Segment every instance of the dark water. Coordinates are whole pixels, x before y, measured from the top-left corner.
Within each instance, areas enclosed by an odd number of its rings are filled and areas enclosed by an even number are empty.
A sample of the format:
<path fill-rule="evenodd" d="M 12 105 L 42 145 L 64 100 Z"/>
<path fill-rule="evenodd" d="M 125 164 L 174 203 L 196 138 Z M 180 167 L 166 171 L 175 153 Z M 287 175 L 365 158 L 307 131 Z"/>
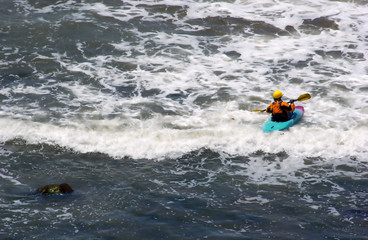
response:
<path fill-rule="evenodd" d="M 72 0 L 52 1 L 0 0 L 0 239 L 368 239 L 368 160 L 367 156 L 368 142 L 368 80 L 366 35 L 368 27 L 366 1 L 360 1 L 270 1 L 86 1 Z M 270 103 L 272 92 L 277 89 L 283 90 L 286 100 L 307 92 L 313 97 L 301 104 L 307 109 L 301 123 L 286 132 L 264 133 L 260 129 L 269 116 L 253 113 L 251 109 L 263 109 Z M 35 189 L 47 184 L 58 184 L 65 182 L 74 188 L 73 194 L 42 196 Z"/>
<path fill-rule="evenodd" d="M 2 238 L 19 239 L 92 239 L 241 239 L 299 239 L 365 239 L 367 226 L 367 178 L 355 179 L 348 176 L 327 176 L 334 170 L 332 166 L 321 166 L 316 169 L 302 169 L 293 176 L 301 182 L 281 182 L 277 185 L 251 183 L 247 176 L 238 173 L 244 171 L 242 164 L 249 164 L 250 158 L 225 156 L 206 150 L 191 153 L 176 159 L 166 159 L 159 162 L 141 159 L 122 159 L 118 161 L 102 154 L 79 154 L 45 145 L 25 145 L 22 141 L 3 145 L 4 150 L 14 152 L 2 157 L 2 173 L 7 169 L 11 170 L 10 178 L 26 184 L 18 185 L 3 179 L 1 191 L 2 201 Z M 75 192 L 68 196 L 44 196 L 34 193 L 35 189 L 46 182 L 52 183 L 66 180 L 74 187 Z M 366 167 L 358 165 L 356 169 L 343 169 L 347 172 L 366 172 Z M 270 156 L 269 162 L 277 161 Z"/>
<path fill-rule="evenodd" d="M 167 159 L 160 161 L 123 159 L 119 161 L 99 153 L 79 154 L 48 146 L 25 145 L 20 141 L 2 147 L 15 152 L 1 158 L 2 170 L 11 168 L 11 177 L 25 184 L 15 185 L 5 179 L 2 180 L 2 225 L 1 237 L 7 239 L 181 239 L 297 239 L 366 239 L 367 220 L 367 179 L 356 179 L 346 176 L 328 176 L 328 172 L 335 171 L 329 165 L 317 169 L 319 178 L 307 179 L 313 169 L 302 169 L 293 176 L 302 180 L 298 183 L 286 182 L 275 185 L 253 183 L 237 172 L 244 170 L 237 164 L 245 164 L 250 162 L 249 158 L 225 156 L 206 150 L 191 153 L 177 159 Z M 47 182 L 59 182 L 66 180 L 76 191 L 67 196 L 42 196 L 33 192 L 39 186 Z M 366 171 L 366 169 L 348 169 L 352 171 Z"/>

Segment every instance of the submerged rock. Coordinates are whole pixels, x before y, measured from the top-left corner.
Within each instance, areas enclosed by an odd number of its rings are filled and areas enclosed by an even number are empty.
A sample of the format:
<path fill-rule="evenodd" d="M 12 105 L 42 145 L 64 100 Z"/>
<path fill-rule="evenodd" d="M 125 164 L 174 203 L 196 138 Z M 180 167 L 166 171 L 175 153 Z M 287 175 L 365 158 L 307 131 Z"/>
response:
<path fill-rule="evenodd" d="M 63 184 L 54 184 L 46 185 L 37 189 L 37 191 L 41 193 L 42 194 L 46 195 L 51 194 L 66 194 L 70 193 L 74 191 L 69 184 L 65 183 L 61 183 Z"/>
<path fill-rule="evenodd" d="M 299 35 L 298 31 L 292 26 L 291 25 L 287 25 L 285 28 L 286 31 L 293 35 Z"/>
<path fill-rule="evenodd" d="M 329 28 L 334 30 L 338 30 L 339 29 L 339 25 L 334 21 L 329 19 L 330 18 L 324 17 L 318 17 L 320 18 L 310 19 L 306 19 L 303 21 L 303 25 L 312 25 L 316 27 L 325 28 Z"/>

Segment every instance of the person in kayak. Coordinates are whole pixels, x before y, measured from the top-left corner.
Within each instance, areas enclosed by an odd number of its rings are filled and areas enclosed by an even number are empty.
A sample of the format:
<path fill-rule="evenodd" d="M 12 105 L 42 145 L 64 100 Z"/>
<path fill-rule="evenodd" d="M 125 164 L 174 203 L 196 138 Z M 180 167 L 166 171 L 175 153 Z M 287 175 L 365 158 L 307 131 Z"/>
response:
<path fill-rule="evenodd" d="M 279 122 L 284 122 L 290 120 L 292 116 L 292 114 L 295 109 L 294 99 L 289 101 L 291 102 L 287 103 L 282 101 L 282 96 L 283 96 L 282 92 L 277 90 L 273 94 L 274 102 L 272 102 L 266 110 L 266 112 L 271 113 L 272 113 L 272 121 Z"/>

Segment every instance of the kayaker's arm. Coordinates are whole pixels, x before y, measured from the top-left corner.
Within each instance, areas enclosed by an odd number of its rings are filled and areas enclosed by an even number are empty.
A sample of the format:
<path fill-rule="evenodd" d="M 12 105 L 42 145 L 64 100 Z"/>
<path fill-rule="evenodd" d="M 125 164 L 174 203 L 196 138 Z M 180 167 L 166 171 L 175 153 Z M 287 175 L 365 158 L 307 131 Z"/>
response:
<path fill-rule="evenodd" d="M 286 103 L 284 104 L 282 104 L 281 108 L 288 111 L 294 111 L 295 107 L 295 104 L 293 103 L 290 104 Z"/>
<path fill-rule="evenodd" d="M 272 113 L 272 109 L 271 104 L 270 106 L 266 108 L 266 112 L 268 113 Z"/>
<path fill-rule="evenodd" d="M 291 99 L 289 102 L 291 109 L 290 111 L 294 111 L 295 109 L 295 104 L 293 103 L 297 100 Z"/>
<path fill-rule="evenodd" d="M 290 104 L 291 111 L 294 111 L 295 109 L 295 104 L 293 103 Z"/>

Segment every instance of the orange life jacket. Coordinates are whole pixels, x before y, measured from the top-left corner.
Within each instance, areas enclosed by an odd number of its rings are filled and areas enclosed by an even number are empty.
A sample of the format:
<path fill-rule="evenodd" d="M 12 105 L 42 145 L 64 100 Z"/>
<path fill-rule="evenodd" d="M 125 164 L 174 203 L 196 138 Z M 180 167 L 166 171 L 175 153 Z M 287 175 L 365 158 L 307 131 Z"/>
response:
<path fill-rule="evenodd" d="M 272 113 L 272 120 L 274 121 L 281 122 L 289 120 L 291 117 L 292 112 L 295 110 L 295 106 L 294 103 L 290 104 L 286 103 L 281 100 L 277 101 L 275 101 L 272 103 L 270 105 L 266 110 L 268 113 Z"/>

